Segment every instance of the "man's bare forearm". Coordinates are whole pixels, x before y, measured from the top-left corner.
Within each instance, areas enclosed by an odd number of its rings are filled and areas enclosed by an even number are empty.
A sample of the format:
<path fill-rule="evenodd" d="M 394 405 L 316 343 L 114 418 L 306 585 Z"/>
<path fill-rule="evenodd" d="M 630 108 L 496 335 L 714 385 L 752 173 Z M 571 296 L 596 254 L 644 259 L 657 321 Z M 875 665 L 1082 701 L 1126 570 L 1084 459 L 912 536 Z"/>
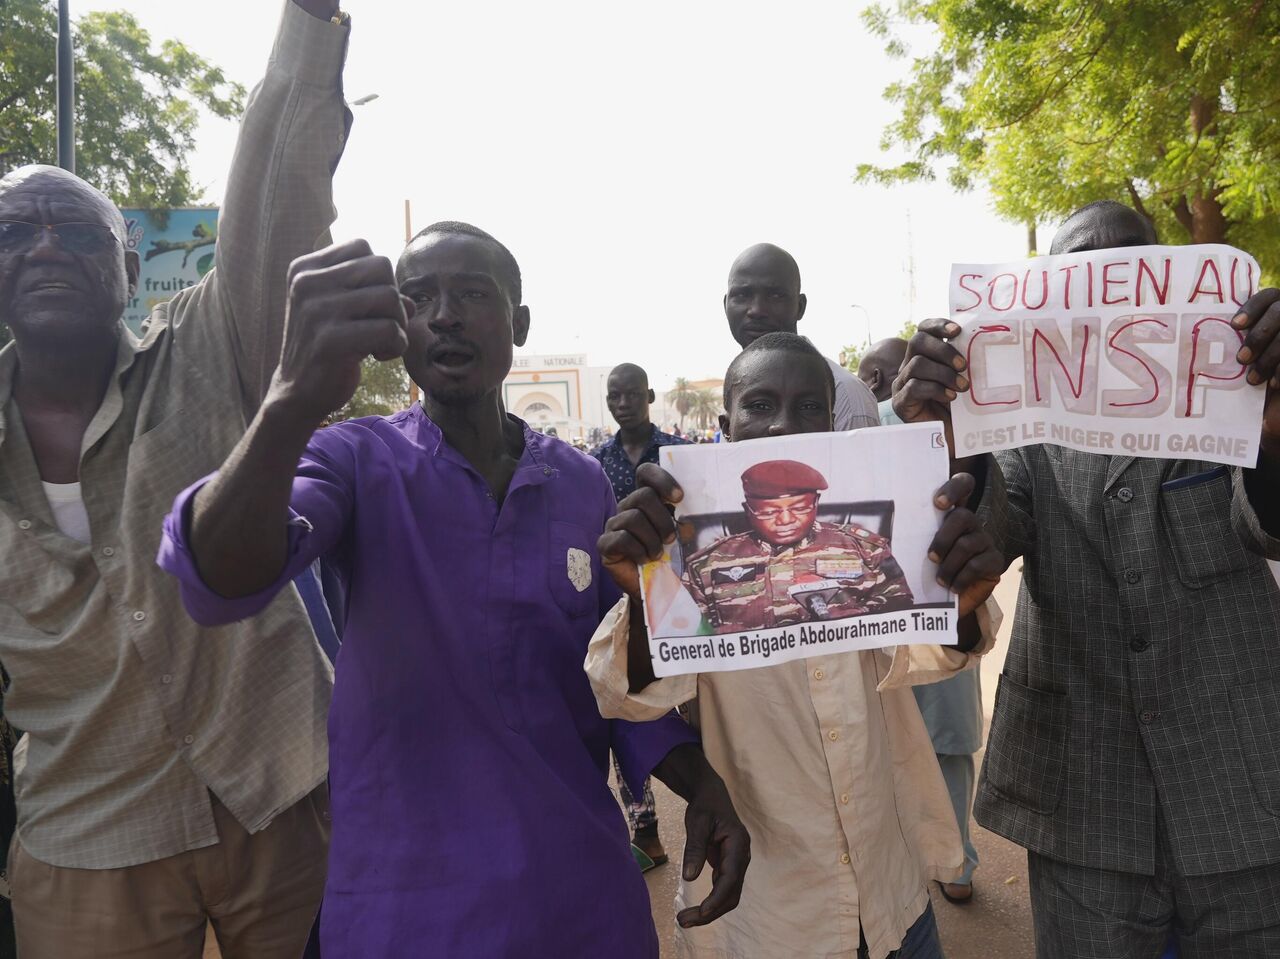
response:
<path fill-rule="evenodd" d="M 259 592 L 278 580 L 287 562 L 289 505 L 297 464 L 317 424 L 281 402 L 268 399 L 215 479 L 199 491 L 193 502 L 189 541 L 201 578 L 208 587 L 225 598 L 238 598 Z"/>
<path fill-rule="evenodd" d="M 700 745 L 692 743 L 685 743 L 672 749 L 654 769 L 652 775 L 687 802 L 692 801 L 700 787 L 706 786 L 723 788 L 723 782 L 707 760 Z"/>
<path fill-rule="evenodd" d="M 975 613 L 971 613 L 958 619 L 958 640 L 954 648 L 963 653 L 968 653 L 978 646 L 983 639 L 981 626 Z"/>
<path fill-rule="evenodd" d="M 1265 532 L 1272 536 L 1280 536 L 1280 450 L 1269 449 L 1266 443 L 1260 448 L 1256 468 L 1244 471 L 1244 483 L 1249 502 L 1257 516 L 1259 523 Z"/>
<path fill-rule="evenodd" d="M 653 668 L 649 647 L 647 626 L 642 602 L 633 598 L 630 602 L 630 611 L 628 645 L 628 676 L 630 692 L 635 693 L 642 690 L 655 681 L 656 677 Z"/>

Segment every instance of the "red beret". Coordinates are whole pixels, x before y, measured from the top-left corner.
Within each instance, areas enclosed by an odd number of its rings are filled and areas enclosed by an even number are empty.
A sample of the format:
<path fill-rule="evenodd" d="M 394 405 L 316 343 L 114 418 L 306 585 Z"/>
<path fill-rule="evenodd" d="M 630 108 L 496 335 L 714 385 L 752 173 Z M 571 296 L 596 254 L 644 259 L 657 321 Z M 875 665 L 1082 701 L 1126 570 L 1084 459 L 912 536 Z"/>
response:
<path fill-rule="evenodd" d="M 817 492 L 828 488 L 828 483 L 821 473 L 806 464 L 789 460 L 774 460 L 756 464 L 745 471 L 741 476 L 744 493 L 748 498 L 772 498 Z"/>

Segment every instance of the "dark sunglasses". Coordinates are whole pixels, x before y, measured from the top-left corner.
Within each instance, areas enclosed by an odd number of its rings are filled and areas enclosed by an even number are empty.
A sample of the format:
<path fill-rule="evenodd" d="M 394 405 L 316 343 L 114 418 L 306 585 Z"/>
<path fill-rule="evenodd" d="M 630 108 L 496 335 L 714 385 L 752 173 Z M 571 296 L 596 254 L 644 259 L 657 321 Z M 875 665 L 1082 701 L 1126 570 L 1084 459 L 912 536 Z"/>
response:
<path fill-rule="evenodd" d="M 104 252 L 120 241 L 112 230 L 100 224 L 81 222 L 73 222 L 54 224 L 39 224 L 20 221 L 0 220 L 0 253 L 12 253 L 27 250 L 35 246 L 42 231 L 51 231 L 64 251 L 75 254 L 94 254 Z"/>

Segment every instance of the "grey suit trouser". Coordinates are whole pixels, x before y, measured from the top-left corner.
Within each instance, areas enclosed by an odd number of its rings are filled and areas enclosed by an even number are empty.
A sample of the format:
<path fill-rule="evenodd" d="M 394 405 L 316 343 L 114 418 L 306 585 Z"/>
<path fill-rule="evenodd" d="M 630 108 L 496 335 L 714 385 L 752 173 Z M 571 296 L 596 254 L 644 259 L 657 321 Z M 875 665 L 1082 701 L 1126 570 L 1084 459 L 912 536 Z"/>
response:
<path fill-rule="evenodd" d="M 1179 959 L 1265 959 L 1280 956 L 1280 864 L 1209 876 L 1183 877 L 1174 871 L 1166 849 L 1157 854 L 1156 873 L 1152 876 L 1109 871 L 1065 863 L 1029 851 L 1028 856 L 1031 897 L 1038 959 L 1159 959 L 1172 933 L 1176 938 Z"/>

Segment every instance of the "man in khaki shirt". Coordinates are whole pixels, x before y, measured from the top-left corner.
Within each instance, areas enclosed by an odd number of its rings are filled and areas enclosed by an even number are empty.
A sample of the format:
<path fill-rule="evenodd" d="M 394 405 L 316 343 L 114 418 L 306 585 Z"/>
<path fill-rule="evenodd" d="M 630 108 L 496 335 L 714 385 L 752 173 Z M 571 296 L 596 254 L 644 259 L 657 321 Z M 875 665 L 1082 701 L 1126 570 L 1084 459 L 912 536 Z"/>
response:
<path fill-rule="evenodd" d="M 939 576 L 960 598 L 962 650 L 923 645 L 822 656 L 763 668 L 653 680 L 639 603 L 624 597 L 593 637 L 585 665 L 603 715 L 642 721 L 696 697 L 691 716 L 700 730 L 707 758 L 721 774 L 751 836 L 752 867 L 738 908 L 706 928 L 676 930 L 679 955 L 709 959 L 804 959 L 846 957 L 933 959 L 942 956 L 926 887 L 927 879 L 950 880 L 959 874 L 963 856 L 950 800 L 909 684 L 939 680 L 971 667 L 992 642 L 1000 611 L 982 605 L 998 580 L 1001 558 L 969 509 L 953 508 L 930 548 L 939 560 Z M 832 429 L 833 381 L 821 356 L 809 342 L 793 334 L 773 333 L 758 339 L 734 361 L 726 375 L 723 433 L 727 441 Z M 622 502 L 601 543 L 602 556 L 630 598 L 636 596 L 636 561 L 651 557 L 675 531 L 662 504 L 680 497 L 668 473 L 648 465 L 638 492 Z M 958 475 L 938 492 L 939 508 L 965 503 L 973 487 L 972 478 Z M 696 901 L 704 882 L 683 883 L 676 906 Z"/>
<path fill-rule="evenodd" d="M 328 826 L 323 787 L 327 769 L 326 714 L 333 677 L 292 589 L 251 621 L 220 629 L 199 629 L 183 613 L 176 584 L 154 565 L 164 516 L 178 491 L 219 464 L 238 441 L 266 388 L 280 353 L 288 263 L 326 241 L 333 214 L 331 180 L 349 125 L 340 82 L 348 32 L 334 0 L 288 0 L 265 78 L 250 98 L 228 183 L 212 273 L 152 313 L 140 340 L 121 324 L 122 309 L 136 290 L 139 258 L 126 250 L 123 218 L 106 197 L 69 173 L 48 167 L 25 167 L 0 180 L 0 311 L 15 339 L 0 355 L 0 659 L 11 679 L 4 710 L 28 736 L 25 764 L 16 777 L 18 828 L 9 856 L 18 949 L 24 959 L 198 959 L 211 920 L 225 958 L 295 959 L 302 951 L 322 893 Z"/>

